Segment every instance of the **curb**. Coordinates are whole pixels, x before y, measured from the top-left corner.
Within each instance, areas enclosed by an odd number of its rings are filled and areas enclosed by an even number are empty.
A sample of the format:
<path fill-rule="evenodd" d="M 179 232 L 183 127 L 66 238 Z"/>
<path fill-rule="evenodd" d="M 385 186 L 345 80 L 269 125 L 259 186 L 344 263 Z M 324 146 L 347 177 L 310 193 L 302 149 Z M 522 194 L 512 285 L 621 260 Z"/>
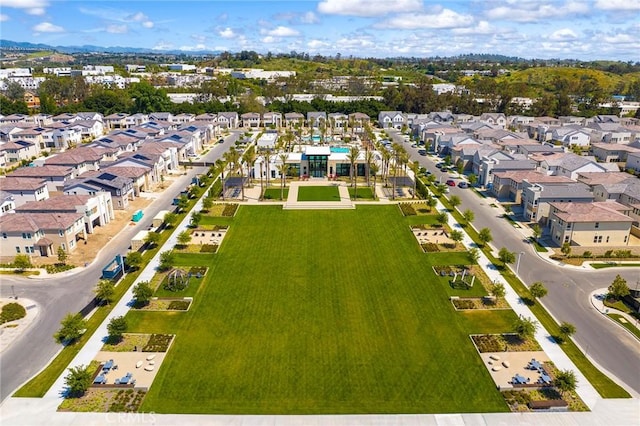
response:
<path fill-rule="evenodd" d="M 596 305 L 595 298 L 595 294 L 601 292 L 606 289 L 599 289 L 593 291 L 589 296 L 590 301 L 593 307 L 601 314 L 607 319 L 615 324 L 629 334 L 634 338 L 640 342 L 640 338 L 613 318 L 609 317 L 608 313 L 614 313 L 619 314 L 626 318 L 629 315 L 617 309 L 606 307 L 603 303 L 603 308 L 605 311 L 600 310 Z"/>

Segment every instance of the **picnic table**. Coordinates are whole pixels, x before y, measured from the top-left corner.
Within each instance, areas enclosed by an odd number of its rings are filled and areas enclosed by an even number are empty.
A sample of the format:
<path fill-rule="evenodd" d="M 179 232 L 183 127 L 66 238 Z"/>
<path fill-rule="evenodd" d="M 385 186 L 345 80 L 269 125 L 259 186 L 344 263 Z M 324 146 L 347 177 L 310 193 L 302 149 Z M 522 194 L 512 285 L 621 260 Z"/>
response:
<path fill-rule="evenodd" d="M 106 376 L 105 378 L 104 374 L 100 374 L 94 379 L 93 383 L 96 384 L 105 384 L 107 381 Z"/>
<path fill-rule="evenodd" d="M 512 382 L 515 384 L 525 384 L 529 382 L 531 380 L 528 378 L 526 378 L 518 374 L 517 373 L 514 377 L 513 375 Z"/>
<path fill-rule="evenodd" d="M 529 362 L 528 367 L 529 369 L 534 370 L 540 371 L 543 369 L 542 364 L 534 359 L 533 359 Z"/>
<path fill-rule="evenodd" d="M 116 379 L 115 383 L 118 384 L 128 384 L 132 377 L 132 375 L 129 371 L 125 376 L 119 379 Z"/>
<path fill-rule="evenodd" d="M 544 374 L 541 374 L 539 381 L 540 382 L 544 384 L 550 384 L 552 381 L 551 377 L 546 374 L 542 373 Z"/>
<path fill-rule="evenodd" d="M 109 371 L 113 367 L 114 363 L 113 359 L 109 359 L 104 365 L 102 369 L 104 370 L 102 371 Z"/>

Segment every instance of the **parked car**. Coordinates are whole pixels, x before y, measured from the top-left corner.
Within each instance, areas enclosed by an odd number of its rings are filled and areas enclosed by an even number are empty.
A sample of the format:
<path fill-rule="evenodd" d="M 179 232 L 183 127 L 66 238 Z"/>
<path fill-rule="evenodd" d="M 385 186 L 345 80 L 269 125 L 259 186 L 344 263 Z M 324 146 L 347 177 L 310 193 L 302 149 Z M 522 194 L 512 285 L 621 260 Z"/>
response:
<path fill-rule="evenodd" d="M 469 186 L 467 182 L 466 181 L 462 181 L 458 183 L 458 187 L 461 188 L 468 188 Z"/>
<path fill-rule="evenodd" d="M 446 185 L 451 186 L 456 186 L 456 184 L 454 180 L 450 179 L 446 181 Z"/>
<path fill-rule="evenodd" d="M 437 163 L 435 166 L 436 168 L 441 169 L 444 167 L 445 167 L 445 163 Z"/>
<path fill-rule="evenodd" d="M 421 150 L 418 151 L 419 155 L 424 156 L 426 156 L 426 150 L 421 149 Z"/>

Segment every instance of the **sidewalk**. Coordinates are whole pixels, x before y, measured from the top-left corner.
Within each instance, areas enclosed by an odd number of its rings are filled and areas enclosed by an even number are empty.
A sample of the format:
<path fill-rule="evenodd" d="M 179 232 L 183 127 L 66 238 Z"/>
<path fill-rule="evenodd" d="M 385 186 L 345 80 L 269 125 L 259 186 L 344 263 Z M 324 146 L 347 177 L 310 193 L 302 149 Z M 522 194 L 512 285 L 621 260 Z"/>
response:
<path fill-rule="evenodd" d="M 479 250 L 478 266 L 479 264 L 492 282 L 503 284 L 506 291 L 505 299 L 516 314 L 523 318 L 527 318 L 535 321 L 538 326 L 535 335 L 536 340 L 558 369 L 565 370 L 571 370 L 575 373 L 577 380 L 577 386 L 576 391 L 580 397 L 591 410 L 598 401 L 602 399 L 598 393 L 570 359 L 553 339 L 553 338 L 536 319 L 528 307 L 506 281 L 502 276 L 496 266 L 491 263 L 483 252 Z M 447 213 L 449 217 L 449 223 L 455 223 L 454 227 L 463 232 L 464 238 L 462 242 L 468 249 L 477 246 L 464 230 L 462 226 L 458 224 L 448 210 L 438 201 L 438 211 Z"/>
<path fill-rule="evenodd" d="M 622 316 L 629 323 L 636 326 L 638 329 L 639 320 L 628 314 L 617 309 L 605 306 L 604 303 L 604 299 L 609 289 L 605 287 L 594 291 L 589 295 L 589 299 L 593 307 L 599 312 L 604 315 L 609 314 L 617 314 Z M 637 338 L 633 333 L 612 318 L 606 316 L 613 322 L 635 337 Z"/>

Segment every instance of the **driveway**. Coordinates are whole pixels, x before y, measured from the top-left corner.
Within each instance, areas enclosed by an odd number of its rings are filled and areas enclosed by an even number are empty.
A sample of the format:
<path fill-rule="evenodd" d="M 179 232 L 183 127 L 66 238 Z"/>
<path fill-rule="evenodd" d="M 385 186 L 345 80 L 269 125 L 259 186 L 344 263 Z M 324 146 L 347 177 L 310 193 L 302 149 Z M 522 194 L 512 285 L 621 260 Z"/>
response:
<path fill-rule="evenodd" d="M 149 227 L 154 216 L 161 210 L 172 209 L 171 202 L 191 181 L 192 177 L 207 171 L 203 166 L 187 170 L 187 174 L 179 177 L 150 205 L 145 210 L 144 219 L 134 226 L 127 226 L 108 243 L 98 254 L 95 260 L 87 268 L 79 268 L 47 278 L 37 278 L 31 279 L 6 275 L 0 276 L 0 294 L 3 298 L 12 296 L 14 291 L 17 296 L 31 299 L 39 305 L 40 311 L 36 319 L 23 334 L 14 341 L 12 345 L 0 354 L 0 400 L 4 400 L 25 382 L 47 365 L 62 347 L 54 341 L 53 335 L 59 328 L 61 319 L 68 313 L 78 312 L 94 298 L 93 290 L 101 275 L 102 268 L 117 254 L 123 254 L 127 252 L 132 237 L 138 232 Z M 242 132 L 232 132 L 222 144 L 216 144 L 200 160 L 213 163 L 234 143 Z"/>
<path fill-rule="evenodd" d="M 493 200 L 481 198 L 470 189 L 451 187 L 449 196 L 458 195 L 463 203 L 457 208 L 461 211 L 472 209 L 476 215 L 472 225 L 477 229 L 487 227 L 491 229 L 493 238 L 492 246 L 498 249 L 505 247 L 516 253 L 523 252 L 519 268 L 519 276 L 528 285 L 537 281 L 543 282 L 548 290 L 548 294 L 542 299 L 542 303 L 558 322 L 566 321 L 575 325 L 577 330 L 573 338 L 588 356 L 605 371 L 615 376 L 635 392 L 640 394 L 640 342 L 620 327 L 616 325 L 595 310 L 589 300 L 589 294 L 594 290 L 608 286 L 619 273 L 630 285 L 634 285 L 640 278 L 637 268 L 621 268 L 593 270 L 559 266 L 541 258 L 536 253 L 532 245 L 523 242 L 523 234 L 502 218 L 497 209 L 490 206 Z M 440 172 L 435 166 L 435 162 L 429 157 L 419 156 L 417 148 L 413 148 L 396 134 L 390 133 L 396 142 L 402 143 L 413 159 L 433 173 L 444 182 L 450 174 Z"/>

